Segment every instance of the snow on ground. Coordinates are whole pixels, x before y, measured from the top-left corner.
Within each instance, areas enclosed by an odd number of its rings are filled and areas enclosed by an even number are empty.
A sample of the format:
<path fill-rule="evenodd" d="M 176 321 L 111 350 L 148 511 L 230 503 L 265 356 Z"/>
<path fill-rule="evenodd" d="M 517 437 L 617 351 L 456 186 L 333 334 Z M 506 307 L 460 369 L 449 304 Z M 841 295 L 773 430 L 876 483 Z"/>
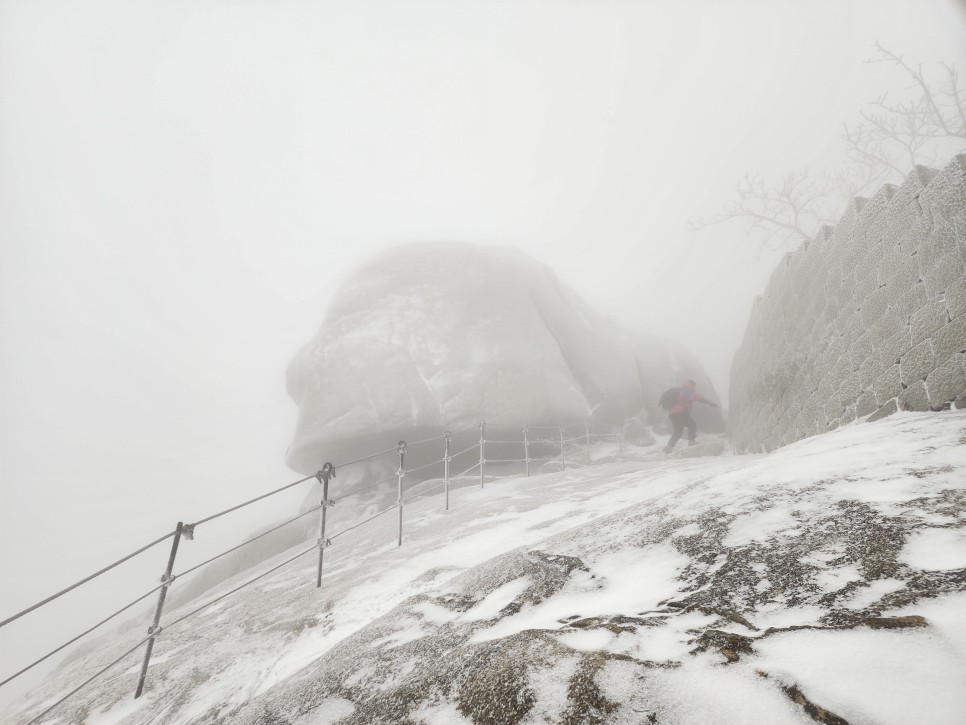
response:
<path fill-rule="evenodd" d="M 451 492 L 451 511 L 443 511 L 440 496 L 426 496 L 405 507 L 404 545 L 397 549 L 394 512 L 339 538 L 326 555 L 322 590 L 315 589 L 313 552 L 219 603 L 218 616 L 197 615 L 163 631 L 148 678 L 148 697 L 133 702 L 136 656 L 53 712 L 47 723 L 199 722 L 364 723 L 409 721 L 431 723 L 655 722 L 662 723 L 807 723 L 817 707 L 853 723 L 966 722 L 966 538 L 966 412 L 898 415 L 872 424 L 857 424 L 759 456 L 625 460 L 500 481 Z M 15 721 L 23 722 L 130 646 L 140 629 L 68 665 L 32 694 Z M 267 562 L 165 615 L 169 622 L 274 564 Z"/>

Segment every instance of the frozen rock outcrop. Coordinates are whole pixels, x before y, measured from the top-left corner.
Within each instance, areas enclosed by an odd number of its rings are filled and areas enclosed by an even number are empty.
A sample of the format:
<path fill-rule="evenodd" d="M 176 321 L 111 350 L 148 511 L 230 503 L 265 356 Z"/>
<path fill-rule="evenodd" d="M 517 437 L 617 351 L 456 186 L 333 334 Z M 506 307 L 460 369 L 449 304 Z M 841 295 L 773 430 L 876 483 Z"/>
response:
<path fill-rule="evenodd" d="M 714 397 L 712 386 L 697 361 L 681 345 L 624 330 L 588 305 L 547 267 L 516 249 L 465 244 L 428 243 L 399 246 L 378 256 L 358 270 L 336 292 L 317 336 L 296 355 L 287 372 L 288 391 L 299 407 L 298 426 L 287 456 L 290 467 L 309 474 L 336 449 L 342 456 L 385 448 L 386 434 L 417 437 L 473 425 L 481 418 L 507 425 L 561 424 L 588 419 L 616 424 L 638 414 L 652 424 L 663 419 L 655 405 L 662 390 L 688 376 L 697 380 L 701 390 Z M 708 408 L 699 424 L 708 432 L 723 431 L 723 419 Z"/>

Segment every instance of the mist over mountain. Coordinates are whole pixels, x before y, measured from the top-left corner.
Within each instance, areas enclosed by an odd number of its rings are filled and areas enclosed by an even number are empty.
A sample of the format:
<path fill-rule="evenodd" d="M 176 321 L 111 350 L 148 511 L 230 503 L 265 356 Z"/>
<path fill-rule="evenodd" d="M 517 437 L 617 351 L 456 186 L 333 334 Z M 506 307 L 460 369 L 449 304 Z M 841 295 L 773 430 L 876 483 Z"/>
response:
<path fill-rule="evenodd" d="M 395 247 L 364 264 L 336 291 L 317 335 L 296 355 L 287 372 L 287 389 L 299 407 L 299 421 L 286 461 L 295 470 L 311 474 L 336 449 L 344 456 L 372 451 L 375 442 L 397 432 L 402 439 L 475 425 L 481 419 L 505 425 L 555 425 L 588 420 L 619 425 L 636 416 L 649 425 L 664 424 L 656 403 L 662 391 L 688 377 L 697 380 L 698 389 L 714 400 L 716 395 L 700 362 L 680 344 L 623 328 L 589 306 L 548 267 L 515 248 L 453 243 L 422 243 Z M 702 410 L 699 424 L 709 432 L 723 432 L 724 422 L 717 411 Z"/>

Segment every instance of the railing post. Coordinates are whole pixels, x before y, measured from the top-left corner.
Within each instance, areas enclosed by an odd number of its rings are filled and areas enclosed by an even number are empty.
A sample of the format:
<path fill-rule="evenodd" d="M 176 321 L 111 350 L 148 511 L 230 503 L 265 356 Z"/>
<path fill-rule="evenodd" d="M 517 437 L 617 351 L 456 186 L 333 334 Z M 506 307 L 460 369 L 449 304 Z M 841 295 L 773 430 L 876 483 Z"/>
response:
<path fill-rule="evenodd" d="M 449 511 L 449 496 L 450 466 L 451 458 L 450 454 L 451 446 L 451 441 L 452 435 L 450 431 L 445 431 L 445 437 L 444 471 L 445 510 Z"/>
<path fill-rule="evenodd" d="M 174 580 L 173 571 L 176 556 L 184 528 L 184 523 L 179 521 L 177 524 L 165 572 L 161 580 L 162 586 L 160 590 L 152 625 L 148 630 L 150 637 L 147 643 L 145 654 L 142 664 L 135 695 L 135 699 L 139 698 L 143 692 L 147 671 L 153 651 L 155 639 L 161 630 L 159 625 L 168 588 Z"/>
<path fill-rule="evenodd" d="M 403 480 L 406 472 L 404 466 L 404 458 L 407 445 L 405 441 L 399 441 L 397 447 L 397 451 L 399 458 L 399 467 L 397 471 L 398 481 L 398 497 L 397 501 L 398 511 L 398 541 L 397 546 L 402 546 L 403 520 Z"/>
<path fill-rule="evenodd" d="M 526 424 L 523 430 L 524 440 L 525 456 L 526 470 L 526 474 L 528 477 L 531 475 L 530 466 L 529 443 L 528 442 L 528 428 Z"/>
<path fill-rule="evenodd" d="M 564 440 L 564 429 L 562 426 L 559 430 L 560 441 L 561 455 L 561 461 L 562 471 L 565 467 Z"/>
<path fill-rule="evenodd" d="M 326 462 L 321 469 L 317 472 L 316 476 L 323 488 L 320 513 L 319 554 L 317 572 L 317 588 L 321 587 L 324 552 L 331 543 L 326 537 L 327 508 L 334 505 L 334 501 L 330 501 L 328 496 L 329 488 L 329 480 L 336 477 L 335 467 L 330 462 Z"/>
<path fill-rule="evenodd" d="M 589 428 L 589 422 L 585 422 L 585 447 L 587 459 L 587 464 L 590 465 L 591 461 L 590 437 Z"/>
<path fill-rule="evenodd" d="M 485 454 L 485 420 L 481 420 L 479 425 L 480 429 L 479 456 L 480 456 L 480 483 L 481 489 L 484 485 Z"/>

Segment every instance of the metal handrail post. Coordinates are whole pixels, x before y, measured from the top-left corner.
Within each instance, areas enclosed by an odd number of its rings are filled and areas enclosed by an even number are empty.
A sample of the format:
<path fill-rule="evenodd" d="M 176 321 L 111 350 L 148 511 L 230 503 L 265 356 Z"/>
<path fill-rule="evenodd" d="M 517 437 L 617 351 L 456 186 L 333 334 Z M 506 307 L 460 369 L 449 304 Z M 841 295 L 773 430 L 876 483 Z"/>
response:
<path fill-rule="evenodd" d="M 530 461 L 528 435 L 528 428 L 526 425 L 523 430 L 524 440 L 525 457 L 526 469 L 526 474 L 528 478 L 531 475 L 530 466 Z"/>
<path fill-rule="evenodd" d="M 559 430 L 560 441 L 561 455 L 561 461 L 562 471 L 565 467 L 564 441 L 564 430 L 562 426 Z"/>
<path fill-rule="evenodd" d="M 331 546 L 331 541 L 326 538 L 327 508 L 334 505 L 334 501 L 329 500 L 329 479 L 336 477 L 335 467 L 329 462 L 326 462 L 316 475 L 323 488 L 320 512 L 319 556 L 317 570 L 317 588 L 321 587 L 324 552 L 327 547 Z"/>
<path fill-rule="evenodd" d="M 479 456 L 480 460 L 480 485 L 482 489 L 484 485 L 485 455 L 485 420 L 481 420 L 479 425 L 480 429 Z"/>
<path fill-rule="evenodd" d="M 589 422 L 585 422 L 585 447 L 587 459 L 587 464 L 590 465 L 591 461 L 590 437 L 589 428 Z"/>
<path fill-rule="evenodd" d="M 399 441 L 397 447 L 397 451 L 399 458 L 399 467 L 397 471 L 398 499 L 397 498 L 398 514 L 398 539 L 397 546 L 401 547 L 402 543 L 403 527 L 403 508 L 404 504 L 403 497 L 403 480 L 406 472 L 404 466 L 404 458 L 407 445 L 405 441 Z"/>
<path fill-rule="evenodd" d="M 147 671 L 151 658 L 156 637 L 161 630 L 159 625 L 168 588 L 174 580 L 173 569 L 184 526 L 180 520 L 177 524 L 165 572 L 161 580 L 162 586 L 160 590 L 152 625 L 148 630 L 149 636 L 135 694 L 135 699 L 139 698 L 143 692 Z"/>
<path fill-rule="evenodd" d="M 445 431 L 445 449 L 443 463 L 444 461 L 444 481 L 445 503 L 445 510 L 449 511 L 449 499 L 450 465 L 451 458 L 450 453 L 452 435 L 450 431 Z"/>

